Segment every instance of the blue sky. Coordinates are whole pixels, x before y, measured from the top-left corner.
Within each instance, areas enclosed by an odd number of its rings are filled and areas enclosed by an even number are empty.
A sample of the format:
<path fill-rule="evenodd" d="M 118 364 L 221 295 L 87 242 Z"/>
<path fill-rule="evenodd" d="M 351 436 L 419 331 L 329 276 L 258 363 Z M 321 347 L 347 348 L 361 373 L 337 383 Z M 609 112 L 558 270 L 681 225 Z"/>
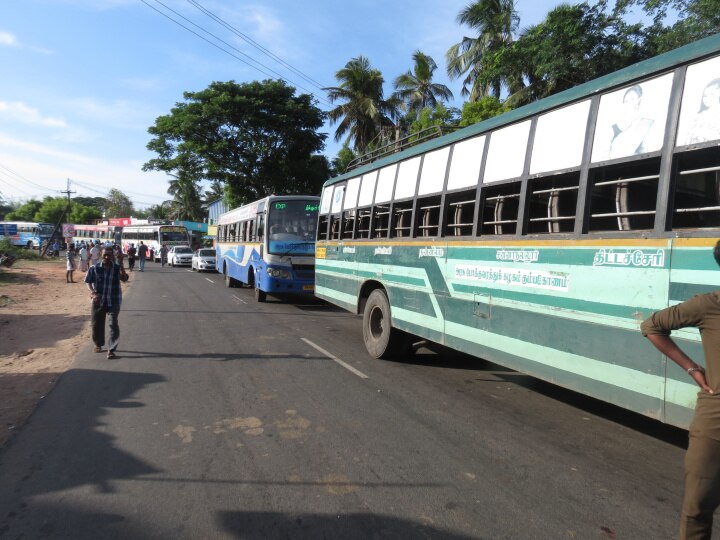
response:
<path fill-rule="evenodd" d="M 112 187 L 127 193 L 138 209 L 167 200 L 167 175 L 141 171 L 142 164 L 155 155 L 147 151 L 148 127 L 180 101 L 184 91 L 200 91 L 214 81 L 244 82 L 282 76 L 301 93 L 312 92 L 321 99 L 317 105 L 327 111 L 326 96 L 314 85 L 210 19 L 188 0 L 97 0 L 26 0 L 4 2 L 0 19 L 0 192 L 6 200 L 16 201 L 60 195 L 69 180 L 74 196 L 105 196 Z M 469 30 L 458 25 L 455 17 L 470 0 L 352 0 L 340 3 L 334 0 L 248 2 L 212 0 L 196 2 L 320 86 L 335 86 L 334 73 L 352 58 L 363 54 L 384 75 L 386 96 L 392 91 L 392 79 L 412 67 L 412 54 L 418 49 L 434 58 L 439 67 L 435 79 L 449 86 L 456 97 L 455 107 L 461 105 L 459 80 L 450 81 L 445 74 L 444 53 Z M 541 21 L 549 10 L 562 2 L 549 0 L 517 0 L 521 28 Z M 231 44 L 222 46 L 248 63 L 232 57 L 156 12 L 149 5 L 171 16 L 212 41 L 211 37 L 179 16 L 186 18 Z M 328 134 L 326 156 L 333 158 L 341 145 L 333 140 L 334 128 L 328 125 L 322 130 Z M 247 64 L 252 63 L 242 52 L 261 63 L 263 72 Z M 181 15 L 170 13 L 163 4 Z"/>

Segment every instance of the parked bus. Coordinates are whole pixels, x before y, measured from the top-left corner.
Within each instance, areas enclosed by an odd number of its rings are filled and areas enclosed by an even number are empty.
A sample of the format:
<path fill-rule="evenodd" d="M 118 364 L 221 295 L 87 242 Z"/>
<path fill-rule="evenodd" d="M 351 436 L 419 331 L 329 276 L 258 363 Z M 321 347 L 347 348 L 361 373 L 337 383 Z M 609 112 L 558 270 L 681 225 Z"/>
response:
<path fill-rule="evenodd" d="M 300 294 L 311 295 L 314 291 L 314 263 L 315 241 L 319 203 L 319 197 L 309 196 L 270 196 L 225 213 L 219 217 L 216 245 L 217 270 L 224 275 L 227 287 L 246 285 L 254 288 L 257 302 L 265 302 L 267 294 Z"/>
<path fill-rule="evenodd" d="M 128 248 L 131 243 L 137 248 L 141 240 L 146 245 L 152 254 L 152 259 L 158 263 L 160 260 L 160 247 L 164 244 L 168 249 L 174 246 L 185 246 L 190 247 L 190 242 L 188 232 L 185 226 L 166 223 L 164 224 L 135 224 L 123 227 L 122 236 L 122 250 L 126 253 Z"/>
<path fill-rule="evenodd" d="M 418 146 L 388 156 L 327 181 L 322 192 L 316 252 L 316 296 L 363 316 L 363 337 L 370 356 L 385 358 L 404 354 L 415 337 L 436 342 L 678 426 L 689 425 L 698 387 L 681 369 L 661 355 L 639 333 L 639 324 L 655 311 L 720 287 L 720 273 L 711 251 L 720 234 L 720 38 L 719 34 Z M 676 332 L 681 345 L 698 363 L 705 359 L 697 329 Z"/>
<path fill-rule="evenodd" d="M 0 223 L 0 237 L 8 237 L 14 246 L 23 247 L 30 249 L 40 249 L 43 242 L 50 239 L 54 229 L 54 225 L 50 223 L 29 222 L 17 221 L 4 221 Z"/>
<path fill-rule="evenodd" d="M 90 244 L 94 243 L 98 241 L 102 244 L 110 243 L 118 245 L 120 241 L 122 228 L 114 225 L 98 224 L 65 224 L 63 227 L 63 237 L 70 240 L 75 245 L 84 242 Z"/>

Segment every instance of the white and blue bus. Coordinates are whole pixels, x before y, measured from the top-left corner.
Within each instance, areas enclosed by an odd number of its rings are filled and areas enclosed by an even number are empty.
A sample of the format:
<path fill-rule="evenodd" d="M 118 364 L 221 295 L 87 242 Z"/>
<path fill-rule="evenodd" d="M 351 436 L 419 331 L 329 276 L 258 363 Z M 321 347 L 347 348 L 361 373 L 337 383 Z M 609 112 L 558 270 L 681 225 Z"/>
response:
<path fill-rule="evenodd" d="M 50 239 L 54 229 L 54 225 L 50 223 L 27 222 L 21 221 L 5 221 L 0 223 L 0 238 L 3 237 L 9 238 L 14 245 L 20 247 L 24 247 L 28 249 L 40 249 L 43 242 Z"/>
<path fill-rule="evenodd" d="M 314 263 L 315 241 L 319 203 L 319 197 L 300 195 L 270 196 L 232 210 L 219 217 L 216 243 L 217 265 L 218 272 L 223 273 L 227 287 L 246 285 L 254 288 L 257 301 L 264 302 L 267 294 L 289 294 L 312 295 L 314 291 Z"/>

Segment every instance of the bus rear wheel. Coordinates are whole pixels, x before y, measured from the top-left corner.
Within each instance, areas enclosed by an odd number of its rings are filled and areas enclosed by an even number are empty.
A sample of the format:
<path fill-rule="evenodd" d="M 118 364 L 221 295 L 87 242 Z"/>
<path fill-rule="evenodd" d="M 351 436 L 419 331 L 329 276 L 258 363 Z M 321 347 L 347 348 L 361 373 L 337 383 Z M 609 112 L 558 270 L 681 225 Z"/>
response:
<path fill-rule="evenodd" d="M 267 297 L 267 293 L 266 292 L 261 290 L 256 283 L 255 286 L 255 295 L 257 302 L 265 302 Z"/>
<path fill-rule="evenodd" d="M 380 289 L 376 289 L 368 296 L 363 315 L 363 336 L 365 345 L 370 356 L 380 359 L 386 359 L 395 358 L 407 352 L 411 346 L 410 336 L 402 331 L 392 327 L 391 320 L 390 305 L 386 293 Z"/>

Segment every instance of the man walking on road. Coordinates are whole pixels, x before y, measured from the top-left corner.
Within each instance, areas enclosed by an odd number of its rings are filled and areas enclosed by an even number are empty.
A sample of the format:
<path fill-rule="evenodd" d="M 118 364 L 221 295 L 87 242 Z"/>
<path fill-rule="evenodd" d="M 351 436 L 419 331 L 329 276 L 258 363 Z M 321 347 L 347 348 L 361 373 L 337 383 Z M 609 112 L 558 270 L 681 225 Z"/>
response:
<path fill-rule="evenodd" d="M 694 417 L 689 429 L 689 444 L 685 459 L 685 490 L 681 516 L 680 539 L 711 539 L 714 512 L 720 504 L 720 289 L 710 293 L 698 295 L 682 303 L 657 312 L 641 324 L 641 331 L 657 349 L 688 373 L 699 387 Z M 689 327 L 699 328 L 704 352 L 706 369 L 697 364 L 680 349 L 670 336 L 671 331 Z M 716 261 L 720 266 L 720 241 L 716 244 L 713 254 Z"/>
<path fill-rule="evenodd" d="M 159 251 L 160 255 L 161 262 L 161 266 L 164 267 L 167 262 L 167 255 L 169 250 L 168 249 L 166 244 L 163 244 Z"/>
<path fill-rule="evenodd" d="M 146 245 L 144 245 L 143 241 L 140 241 L 138 248 L 137 247 L 139 262 L 139 266 L 140 272 L 144 272 L 144 268 L 146 260 L 148 253 L 148 249 Z"/>
<path fill-rule="evenodd" d="M 128 276 L 121 264 L 113 262 L 113 250 L 110 246 L 103 250 L 102 262 L 90 267 L 85 277 L 85 282 L 91 293 L 91 317 L 92 339 L 95 345 L 94 352 L 101 352 L 105 342 L 105 325 L 106 315 L 110 316 L 110 337 L 107 358 L 114 358 L 120 335 L 118 319 L 122 297 L 121 282 L 128 281 Z"/>

